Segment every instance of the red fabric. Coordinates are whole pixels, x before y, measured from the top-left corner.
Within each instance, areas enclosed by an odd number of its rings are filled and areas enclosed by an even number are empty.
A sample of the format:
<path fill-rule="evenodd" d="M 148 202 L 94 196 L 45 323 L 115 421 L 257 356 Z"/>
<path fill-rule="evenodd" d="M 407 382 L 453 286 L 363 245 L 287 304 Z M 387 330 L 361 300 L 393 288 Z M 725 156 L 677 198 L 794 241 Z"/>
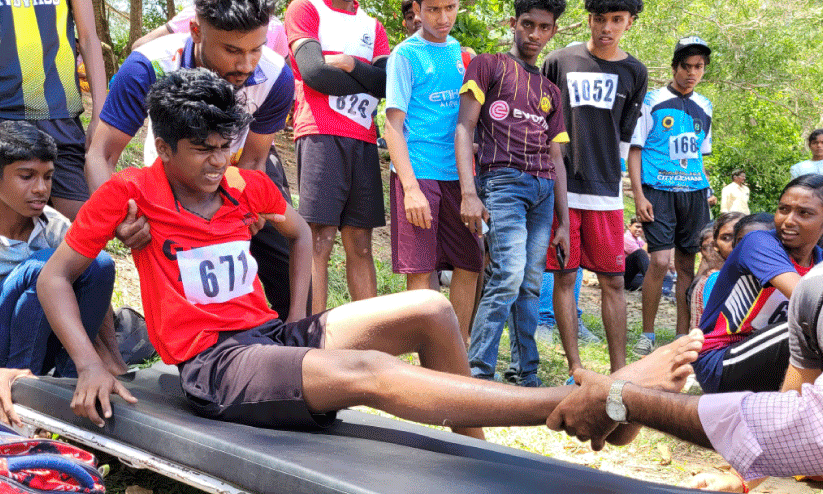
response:
<path fill-rule="evenodd" d="M 622 274 L 625 269 L 625 255 L 623 249 L 623 210 L 607 211 L 583 210 L 569 207 L 570 227 L 570 252 L 566 253 L 566 263 L 565 270 L 573 270 L 580 266 L 593 272 L 603 274 Z M 547 253 L 547 270 L 556 271 L 560 269 L 556 259 L 554 248 L 550 247 Z M 552 228 L 552 240 L 557 226 L 556 216 Z"/>
<path fill-rule="evenodd" d="M 291 58 L 295 82 L 294 140 L 302 136 L 321 134 L 348 137 L 376 144 L 376 128 L 374 124 L 368 130 L 329 108 L 329 96 L 319 92 L 305 85 L 291 49 Z M 294 0 L 287 9 L 284 22 L 290 46 L 297 40 L 308 38 L 320 41 L 320 15 L 310 0 Z M 355 57 L 367 63 L 372 63 L 378 57 L 386 56 L 391 52 L 385 27 L 375 19 L 375 37 L 372 58 Z M 357 14 L 360 5 L 354 0 L 355 12 L 336 9 L 331 9 L 336 12 L 353 16 Z M 323 46 L 323 54 L 339 54 L 341 51 L 332 51 Z M 359 39 L 352 40 L 352 44 L 359 43 L 360 33 L 351 33 Z M 323 0 L 326 5 L 331 8 L 332 0 Z"/>
<path fill-rule="evenodd" d="M 189 302 L 184 291 L 177 259 L 178 252 L 201 247 L 251 239 L 248 225 L 257 220 L 257 213 L 285 213 L 286 203 L 276 187 L 264 173 L 229 167 L 221 183 L 222 187 L 237 204 L 224 195 L 222 206 L 209 221 L 186 211 L 175 200 L 159 159 L 153 166 L 142 169 L 130 168 L 115 175 L 95 193 L 81 209 L 65 238 L 70 247 L 85 257 L 94 258 L 113 236 L 116 227 L 126 216 L 128 199 L 134 199 L 141 213 L 148 217 L 152 235 L 150 245 L 132 253 L 141 280 L 141 292 L 150 340 L 165 363 L 174 364 L 187 360 L 215 343 L 220 331 L 249 329 L 277 317 L 277 313 L 269 309 L 259 279 L 254 279 L 252 292 L 221 303 L 197 304 Z"/>

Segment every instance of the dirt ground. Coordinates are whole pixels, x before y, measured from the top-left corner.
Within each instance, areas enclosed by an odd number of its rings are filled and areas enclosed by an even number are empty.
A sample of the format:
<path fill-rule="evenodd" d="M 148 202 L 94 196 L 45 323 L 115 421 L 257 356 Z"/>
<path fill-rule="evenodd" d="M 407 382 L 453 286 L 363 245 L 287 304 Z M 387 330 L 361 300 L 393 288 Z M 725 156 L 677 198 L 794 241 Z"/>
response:
<path fill-rule="evenodd" d="M 498 443 L 625 476 L 672 485 L 685 486 L 693 475 L 700 472 L 717 471 L 728 466 L 721 457 L 712 451 L 703 449 L 650 430 L 644 430 L 636 441 L 628 446 L 619 448 L 608 446 L 602 451 L 594 452 L 586 445 L 561 433 L 555 433 L 539 427 L 487 428 L 489 440 Z M 118 272 L 116 289 L 122 296 L 120 301 L 115 300 L 115 305 L 128 304 L 142 311 L 140 300 L 138 276 L 130 257 L 116 256 Z M 798 482 L 793 479 L 772 479 L 758 488 L 757 492 L 797 494 L 808 494 L 821 492 L 823 483 Z M 278 134 L 276 142 L 293 194 L 297 195 L 296 164 L 290 135 Z M 599 315 L 600 308 L 598 287 L 584 286 L 581 292 L 581 305 L 585 314 Z M 377 258 L 390 259 L 389 227 L 376 229 L 374 237 L 374 253 Z M 627 298 L 628 327 L 640 321 L 640 293 L 628 293 Z M 658 324 L 674 326 L 675 317 L 674 304 L 662 300 Z M 384 162 L 384 179 L 388 179 L 388 168 Z"/>

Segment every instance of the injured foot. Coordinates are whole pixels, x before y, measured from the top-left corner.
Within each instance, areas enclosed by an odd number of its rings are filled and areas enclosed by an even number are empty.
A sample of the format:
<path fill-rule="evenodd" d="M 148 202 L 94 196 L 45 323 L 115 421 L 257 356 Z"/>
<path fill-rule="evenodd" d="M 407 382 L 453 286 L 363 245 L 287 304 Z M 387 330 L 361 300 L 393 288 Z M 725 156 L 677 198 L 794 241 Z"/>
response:
<path fill-rule="evenodd" d="M 613 373 L 612 378 L 626 380 L 647 388 L 659 389 L 672 392 L 679 392 L 685 384 L 687 378 L 693 371 L 691 365 L 697 358 L 703 344 L 704 335 L 700 329 L 694 329 L 687 335 L 679 338 L 668 344 L 657 349 L 645 357 Z"/>

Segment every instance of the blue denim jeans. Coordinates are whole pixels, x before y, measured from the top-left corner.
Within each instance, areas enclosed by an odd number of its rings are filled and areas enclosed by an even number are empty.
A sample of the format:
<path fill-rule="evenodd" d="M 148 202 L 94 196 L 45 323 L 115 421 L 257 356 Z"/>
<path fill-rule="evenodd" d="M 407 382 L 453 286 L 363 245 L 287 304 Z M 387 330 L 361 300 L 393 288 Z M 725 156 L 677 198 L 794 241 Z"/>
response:
<path fill-rule="evenodd" d="M 34 253 L 25 261 L 16 266 L 3 281 L 0 290 L 0 366 L 11 368 L 27 368 L 37 375 L 46 374 L 53 366 L 57 377 L 77 377 L 76 370 L 66 351 L 53 334 L 36 294 L 36 283 L 43 266 L 53 253 L 55 249 L 44 249 Z M 90 340 L 94 340 L 109 306 L 113 289 L 115 273 L 114 261 L 103 251 L 72 285 L 78 301 L 82 321 Z"/>
<path fill-rule="evenodd" d="M 509 330 L 513 361 L 511 370 L 523 383 L 535 378 L 539 357 L 534 337 L 537 324 L 539 294 L 550 237 L 554 203 L 553 180 L 535 177 L 516 169 L 507 168 L 491 171 L 478 177 L 479 195 L 490 215 L 487 239 L 491 265 L 491 275 L 486 283 L 473 326 L 468 354 L 472 375 L 480 378 L 493 379 L 498 355 L 499 342 L 507 319 L 511 313 L 513 323 Z"/>
<path fill-rule="evenodd" d="M 539 302 L 539 325 L 556 326 L 556 321 L 554 316 L 553 301 L 553 284 L 554 280 L 553 273 L 547 271 L 543 273 Z M 580 293 L 583 277 L 582 268 L 578 268 L 577 277 L 574 288 L 575 301 L 577 308 L 578 320 L 582 315 L 582 310 L 579 306 L 579 301 Z"/>

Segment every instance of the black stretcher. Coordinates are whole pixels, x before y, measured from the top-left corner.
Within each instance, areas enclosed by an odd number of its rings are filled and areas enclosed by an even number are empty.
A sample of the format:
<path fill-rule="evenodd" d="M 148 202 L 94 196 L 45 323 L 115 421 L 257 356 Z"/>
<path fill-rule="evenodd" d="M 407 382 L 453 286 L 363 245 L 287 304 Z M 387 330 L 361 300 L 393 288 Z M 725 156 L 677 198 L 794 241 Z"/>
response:
<path fill-rule="evenodd" d="M 685 493 L 693 490 L 644 482 L 417 425 L 350 410 L 341 411 L 332 427 L 323 431 L 304 432 L 256 428 L 206 419 L 192 414 L 182 394 L 176 368 L 162 364 L 133 373 L 125 384 L 140 402 L 129 406 L 117 396 L 113 398 L 113 416 L 102 429 L 74 415 L 69 407 L 74 387 L 74 379 L 22 379 L 13 385 L 13 398 L 21 418 L 29 424 L 57 432 L 88 447 L 113 454 L 132 466 L 153 470 L 210 492 L 311 493 L 541 493 Z"/>

